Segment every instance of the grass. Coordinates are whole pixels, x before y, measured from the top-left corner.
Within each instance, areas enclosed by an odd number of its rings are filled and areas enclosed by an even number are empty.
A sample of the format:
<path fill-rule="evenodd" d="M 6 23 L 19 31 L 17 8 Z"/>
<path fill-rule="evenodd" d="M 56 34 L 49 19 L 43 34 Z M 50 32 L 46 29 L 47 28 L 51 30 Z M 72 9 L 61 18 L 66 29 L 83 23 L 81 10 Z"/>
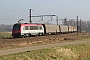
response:
<path fill-rule="evenodd" d="M 0 38 L 12 38 L 11 33 L 7 32 L 0 32 Z"/>
<path fill-rule="evenodd" d="M 79 44 L 75 45 L 67 45 L 69 46 L 56 47 L 45 49 L 36 50 L 24 52 L 20 53 L 7 55 L 1 56 L 0 55 L 0 60 L 86 60 L 90 59 L 90 49 L 89 46 L 90 48 L 90 43 L 84 43 L 86 44 L 81 44 L 77 45 Z M 88 56 L 89 58 L 87 58 Z"/>
<path fill-rule="evenodd" d="M 89 57 L 82 59 L 85 60 L 90 60 L 90 55 Z"/>
<path fill-rule="evenodd" d="M 66 38 L 66 37 L 64 37 L 65 38 L 65 40 L 64 39 L 62 41 L 59 40 L 61 38 L 55 37 L 55 38 L 48 38 L 48 39 L 45 39 L 45 40 L 43 39 L 43 40 L 42 39 L 39 39 L 39 42 L 37 38 L 37 41 L 32 41 L 32 42 L 28 39 L 28 40 L 25 40 L 25 41 L 24 40 L 18 40 L 18 42 L 16 40 L 13 39 L 12 40 L 7 39 L 5 40 L 5 39 L 1 39 L 2 41 L 0 45 L 0 50 L 4 50 L 4 49 L 21 48 L 21 47 L 27 47 L 27 46 L 37 46 L 37 45 L 45 45 L 45 44 L 55 44 L 55 43 L 72 42 L 72 41 L 80 41 L 81 40 L 82 41 L 82 40 L 87 40 L 87 39 L 90 39 L 90 34 L 87 35 L 87 34 L 85 34 L 84 35 L 82 34 L 81 35 L 80 34 L 78 36 L 74 34 L 73 37 L 71 36 L 71 37 L 68 37 Z M 0 32 L 0 38 L 3 38 L 4 36 L 6 36 L 6 38 L 12 38 L 11 33 L 7 33 L 7 32 Z M 73 38 L 73 37 L 75 37 Z M 69 40 L 69 39 L 71 39 Z M 73 40 L 73 39 L 75 39 Z M 62 39 L 62 38 L 61 39 Z M 23 41 L 24 41 L 24 42 Z"/>
<path fill-rule="evenodd" d="M 8 55 L 0 56 L 0 60 L 90 60 L 90 43 L 86 43 L 84 44 L 71 45 L 60 47 L 55 47 L 47 49 L 43 49 L 31 51 L 24 52 L 16 54 L 12 54 Z M 5 36 L 8 38 L 12 38 L 11 33 L 1 32 L 0 33 L 0 38 L 3 38 Z M 78 36 L 80 41 L 81 40 L 85 40 L 86 38 L 86 40 L 89 39 L 90 39 L 90 34 L 86 35 L 80 36 Z M 16 47 L 12 47 L 10 48 L 14 48 Z M 38 44 L 33 44 L 36 45 Z M 71 39 L 70 41 L 72 41 Z M 56 43 L 55 41 L 54 43 Z"/>

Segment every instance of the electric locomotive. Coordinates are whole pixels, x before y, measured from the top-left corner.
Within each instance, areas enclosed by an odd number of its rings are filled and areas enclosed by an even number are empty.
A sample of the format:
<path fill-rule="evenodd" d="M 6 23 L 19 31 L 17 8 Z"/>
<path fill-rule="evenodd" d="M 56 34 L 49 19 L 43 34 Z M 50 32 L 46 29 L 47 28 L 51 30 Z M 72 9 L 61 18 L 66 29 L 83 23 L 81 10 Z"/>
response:
<path fill-rule="evenodd" d="M 12 36 L 15 37 L 21 37 L 34 35 L 43 35 L 44 33 L 44 29 L 42 24 L 36 24 L 24 23 L 17 23 L 13 25 Z"/>

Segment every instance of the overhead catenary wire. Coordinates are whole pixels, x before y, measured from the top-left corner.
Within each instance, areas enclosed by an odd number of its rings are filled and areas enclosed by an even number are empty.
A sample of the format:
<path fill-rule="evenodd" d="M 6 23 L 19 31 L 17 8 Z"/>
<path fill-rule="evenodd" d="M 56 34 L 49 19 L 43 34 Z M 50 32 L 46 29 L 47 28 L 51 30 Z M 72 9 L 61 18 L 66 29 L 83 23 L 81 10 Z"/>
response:
<path fill-rule="evenodd" d="M 30 10 L 34 11 L 32 12 L 38 15 L 42 15 L 36 11 L 32 9 Z"/>
<path fill-rule="evenodd" d="M 48 15 L 44 12 L 43 12 L 32 9 L 33 13 L 36 13 L 38 15 L 43 15 L 41 14 L 46 15 Z"/>
<path fill-rule="evenodd" d="M 3 19 L 7 18 L 5 19 L 9 18 L 7 19 L 14 18 L 28 18 L 28 16 L 23 16 L 25 15 L 21 14 L 19 16 L 12 14 L 14 15 L 10 14 L 12 15 L 5 14 L 1 14 L 3 15 L 0 15 L 0 20 L 2 18 Z"/>
<path fill-rule="evenodd" d="M 6 11 L 10 11 L 11 12 L 11 11 L 15 13 L 20 13 L 21 15 L 19 16 L 19 14 L 17 15 L 17 14 L 14 15 L 13 13 L 11 14 L 11 13 L 6 13 L 4 14 L 4 13 L 2 13 L 3 16 L 1 17 L 0 18 L 6 19 L 5 18 L 12 18 L 13 17 L 13 18 L 16 17 L 16 18 L 18 17 L 19 18 L 23 15 L 27 14 L 27 18 L 29 18 L 28 14 L 29 15 L 29 13 L 23 12 L 22 11 L 17 11 L 17 10 L 8 9 L 8 8 L 2 8 L 1 6 L 0 9 L 6 10 Z M 45 14 L 43 13 L 42 14 L 38 12 L 36 10 L 31 9 L 33 11 L 33 13 L 36 13 L 38 17 L 39 16 L 41 18 L 41 21 L 43 21 L 43 17 L 50 17 L 51 21 L 53 20 L 52 18 L 53 18 L 53 16 L 55 16 L 55 15 L 53 15 L 53 14 L 49 15 L 49 14 Z M 7 15 L 5 16 L 5 15 Z M 42 15 L 43 14 L 43 15 Z M 33 16 L 33 15 L 32 16 Z M 35 16 L 34 16 L 35 17 Z"/>
<path fill-rule="evenodd" d="M 53 16 L 57 16 L 53 14 L 45 14 L 41 13 L 43 14 L 37 12 L 37 11 L 32 9 L 30 10 L 34 12 L 32 13 L 36 13 L 38 15 L 33 15 L 30 17 L 34 17 L 33 20 L 34 22 L 34 18 L 40 18 L 39 22 L 40 21 L 44 21 L 44 20 L 47 16 L 48 17 L 51 19 L 48 21 L 52 21 L 53 20 Z M 38 22 L 38 21 L 37 20 L 37 22 Z M 44 17 L 45 17 L 45 18 L 44 18 Z"/>
<path fill-rule="evenodd" d="M 28 18 L 28 14 L 30 13 L 19 11 L 6 8 L 4 8 L 0 7 L 0 10 L 3 10 L 3 12 L 0 12 L 0 20 L 8 20 L 6 19 L 10 20 L 15 19 L 24 18 L 24 19 Z M 27 15 L 26 16 L 26 14 L 27 14 Z"/>
<path fill-rule="evenodd" d="M 30 14 L 28 13 L 16 10 L 8 9 L 9 8 L 4 8 L 0 7 L 0 9 L 7 10 L 7 11 L 11 11 L 21 13 L 23 13 Z"/>

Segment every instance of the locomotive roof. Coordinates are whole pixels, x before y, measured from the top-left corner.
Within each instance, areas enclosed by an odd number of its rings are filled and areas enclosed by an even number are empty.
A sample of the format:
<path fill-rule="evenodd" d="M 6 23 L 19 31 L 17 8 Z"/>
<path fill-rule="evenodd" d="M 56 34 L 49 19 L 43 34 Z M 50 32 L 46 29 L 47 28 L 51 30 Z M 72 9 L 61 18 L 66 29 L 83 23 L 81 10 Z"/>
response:
<path fill-rule="evenodd" d="M 43 24 L 31 23 L 16 23 L 13 25 L 18 25 L 18 24 L 22 26 L 41 26 Z"/>
<path fill-rule="evenodd" d="M 38 23 L 14 23 L 17 24 L 40 24 Z"/>

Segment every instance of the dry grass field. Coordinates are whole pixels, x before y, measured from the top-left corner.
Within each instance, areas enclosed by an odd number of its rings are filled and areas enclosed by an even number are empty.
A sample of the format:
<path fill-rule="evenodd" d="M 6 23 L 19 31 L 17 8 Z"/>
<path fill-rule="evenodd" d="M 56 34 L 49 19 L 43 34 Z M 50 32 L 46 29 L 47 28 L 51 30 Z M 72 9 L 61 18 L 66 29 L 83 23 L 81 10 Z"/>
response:
<path fill-rule="evenodd" d="M 11 35 L 11 33 L 5 33 L 7 32 L 1 34 L 0 32 L 1 39 L 0 37 L 0 49 L 6 49 L 20 47 L 30 46 L 37 45 L 42 45 L 47 44 L 60 43 L 70 41 L 77 41 L 80 40 L 78 41 L 83 40 L 89 40 L 90 38 L 90 34 L 84 33 L 80 33 L 77 35 L 76 33 L 64 34 L 56 35 L 42 36 L 33 37 L 21 38 L 13 38 Z M 6 38 L 3 37 L 6 36 Z"/>
<path fill-rule="evenodd" d="M 90 50 L 89 46 L 90 48 L 90 43 L 84 43 L 86 44 L 82 44 L 70 45 L 60 47 L 56 47 L 44 49 L 42 49 L 30 51 L 20 53 L 7 55 L 1 56 L 0 55 L 0 60 L 88 60 L 86 59 L 90 60 L 89 55 L 90 57 Z"/>
<path fill-rule="evenodd" d="M 71 45 L 59 47 L 55 47 L 47 49 L 43 49 L 31 51 L 23 52 L 24 53 L 13 54 L 2 56 L 0 56 L 0 60 L 84 60 L 89 59 L 90 54 L 90 50 L 89 46 L 90 48 L 90 43 L 87 43 L 83 44 Z M 46 44 L 61 43 L 66 42 L 79 41 L 86 40 L 90 40 L 90 34 L 88 33 L 80 33 L 77 35 L 76 33 L 66 34 L 55 35 L 43 36 L 35 37 L 19 38 L 12 38 L 11 33 L 5 33 L 4 35 L 2 33 L 1 36 L 3 35 L 3 36 L 8 36 L 10 37 L 2 38 L 4 37 L 0 38 L 0 50 L 5 49 L 18 48 L 27 46 L 42 45 Z"/>

